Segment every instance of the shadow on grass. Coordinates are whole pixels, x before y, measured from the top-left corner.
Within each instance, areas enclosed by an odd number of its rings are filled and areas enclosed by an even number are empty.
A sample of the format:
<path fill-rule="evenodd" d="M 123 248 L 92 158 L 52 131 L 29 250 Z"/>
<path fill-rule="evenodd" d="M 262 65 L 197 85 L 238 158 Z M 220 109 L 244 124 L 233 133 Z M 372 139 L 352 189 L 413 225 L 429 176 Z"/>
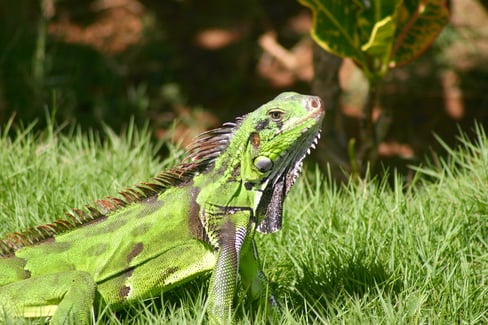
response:
<path fill-rule="evenodd" d="M 374 260 L 362 253 L 354 253 L 347 256 L 330 256 L 321 263 L 311 259 L 304 259 L 298 263 L 298 268 L 289 264 L 284 272 L 293 285 L 285 287 L 287 281 L 276 280 L 271 283 L 271 291 L 275 292 L 280 304 L 286 304 L 288 309 L 299 319 L 306 319 L 313 322 L 318 321 L 331 317 L 340 312 L 340 306 L 345 305 L 349 299 L 360 299 L 369 295 L 395 295 L 402 290 L 402 283 L 388 270 L 386 264 Z M 141 311 L 146 315 L 159 315 L 160 319 L 171 319 L 175 313 L 182 310 L 190 319 L 198 319 L 207 298 L 208 284 L 208 275 L 202 276 L 162 294 L 162 299 L 154 299 L 126 306 L 116 312 L 116 319 L 131 322 L 140 317 Z M 243 313 L 250 313 L 243 319 L 252 319 L 264 305 L 264 301 L 251 301 L 244 297 L 242 290 L 237 296 L 234 305 L 236 309 L 236 317 L 242 321 Z M 108 319 L 106 314 L 102 319 Z"/>
<path fill-rule="evenodd" d="M 329 317 L 337 312 L 337 308 L 350 299 L 359 299 L 371 293 L 375 295 L 379 293 L 393 296 L 402 290 L 402 284 L 393 274 L 388 271 L 384 263 L 374 261 L 361 252 L 348 256 L 336 256 L 328 258 L 324 263 L 317 264 L 316 261 L 302 261 L 297 276 L 297 282 L 291 287 L 282 289 L 289 298 L 294 310 L 297 315 L 307 314 L 308 318 L 313 317 Z"/>

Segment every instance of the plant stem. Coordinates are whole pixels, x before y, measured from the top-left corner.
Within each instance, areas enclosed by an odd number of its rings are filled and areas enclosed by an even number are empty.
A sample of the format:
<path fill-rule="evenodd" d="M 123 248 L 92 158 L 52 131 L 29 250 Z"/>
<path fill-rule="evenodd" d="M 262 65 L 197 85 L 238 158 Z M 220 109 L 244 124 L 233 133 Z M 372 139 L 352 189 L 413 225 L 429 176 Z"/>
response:
<path fill-rule="evenodd" d="M 373 120 L 373 111 L 378 103 L 378 82 L 370 79 L 368 93 L 364 107 L 364 112 L 363 117 L 360 121 L 360 127 L 361 146 L 359 150 L 358 157 L 363 173 L 366 171 L 365 168 L 369 163 L 369 167 L 372 168 L 376 165 L 378 155 L 377 151 L 378 143 L 375 130 L 375 124 Z"/>

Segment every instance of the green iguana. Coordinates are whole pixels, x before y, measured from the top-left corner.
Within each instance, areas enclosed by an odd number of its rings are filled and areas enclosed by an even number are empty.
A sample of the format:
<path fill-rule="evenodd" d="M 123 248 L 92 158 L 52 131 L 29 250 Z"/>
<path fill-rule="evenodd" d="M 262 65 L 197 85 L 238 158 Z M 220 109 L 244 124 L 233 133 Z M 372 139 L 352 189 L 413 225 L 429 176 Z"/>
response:
<path fill-rule="evenodd" d="M 266 280 L 261 270 L 254 239 L 255 230 L 264 233 L 271 233 L 281 229 L 283 202 L 301 168 L 301 161 L 316 143 L 324 113 L 323 103 L 318 97 L 286 92 L 232 123 L 226 123 L 221 127 L 201 134 L 188 149 L 187 155 L 181 164 L 158 175 L 152 181 L 121 192 L 121 198 L 107 198 L 83 209 L 73 209 L 63 220 L 6 235 L 0 242 L 0 315 L 4 312 L 15 317 L 31 317 L 52 316 L 51 323 L 60 324 L 70 319 L 80 323 L 89 323 L 95 296 L 105 303 L 117 306 L 125 302 L 157 295 L 208 271 L 212 272 L 208 293 L 208 311 L 210 320 L 219 323 L 228 321 L 232 313 L 232 303 L 239 274 L 243 286 L 253 299 L 265 293 Z"/>

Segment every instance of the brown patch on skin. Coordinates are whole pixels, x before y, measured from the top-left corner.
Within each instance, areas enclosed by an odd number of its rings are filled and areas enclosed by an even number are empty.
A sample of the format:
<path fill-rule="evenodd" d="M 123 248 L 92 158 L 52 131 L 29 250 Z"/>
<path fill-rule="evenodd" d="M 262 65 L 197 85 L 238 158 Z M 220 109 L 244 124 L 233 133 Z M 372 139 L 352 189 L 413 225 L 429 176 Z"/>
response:
<path fill-rule="evenodd" d="M 259 133 L 256 132 L 252 132 L 250 135 L 250 141 L 254 149 L 258 149 L 260 145 L 260 137 Z"/>
<path fill-rule="evenodd" d="M 193 187 L 190 192 L 191 197 L 190 198 L 190 206 L 188 223 L 191 235 L 195 238 L 204 242 L 209 243 L 209 240 L 203 225 L 200 219 L 200 205 L 196 201 L 198 196 L 200 192 L 200 188 L 196 187 Z"/>
<path fill-rule="evenodd" d="M 223 224 L 219 237 L 219 242 L 220 250 L 221 254 L 225 254 L 226 267 L 228 267 L 237 270 L 238 264 L 238 256 L 239 252 L 236 249 L 236 226 L 230 221 L 228 221 Z"/>
<path fill-rule="evenodd" d="M 124 285 L 119 289 L 119 297 L 123 298 L 127 298 L 130 292 L 131 288 L 130 286 Z M 134 268 L 130 267 L 132 268 L 127 269 L 127 270 L 121 277 L 122 282 L 133 274 Z"/>
<path fill-rule="evenodd" d="M 132 289 L 128 286 L 125 285 L 123 286 L 119 289 L 119 297 L 126 298 L 127 298 L 130 292 L 130 289 Z"/>
<path fill-rule="evenodd" d="M 162 275 L 161 273 L 161 278 L 164 283 L 164 281 L 165 279 L 179 270 L 177 267 L 172 267 L 163 271 Z"/>
<path fill-rule="evenodd" d="M 136 244 L 132 250 L 128 255 L 127 258 L 127 262 L 130 263 L 134 257 L 135 258 L 138 255 L 143 251 L 144 247 L 143 243 L 140 242 Z"/>
<path fill-rule="evenodd" d="M 222 246 L 230 243 L 232 245 L 234 244 L 235 240 L 236 227 L 232 222 L 228 221 L 223 224 L 222 229 L 220 234 L 219 243 Z"/>
<path fill-rule="evenodd" d="M 132 230 L 131 233 L 132 236 L 137 237 L 145 234 L 153 225 L 152 223 L 143 223 Z"/>
<path fill-rule="evenodd" d="M 101 255 L 106 252 L 110 245 L 107 243 L 104 243 L 100 244 L 96 244 L 92 246 L 85 250 L 85 252 L 84 252 L 86 256 L 97 256 Z"/>
<path fill-rule="evenodd" d="M 31 278 L 31 271 L 29 270 L 24 269 L 24 279 L 28 279 Z"/>
<path fill-rule="evenodd" d="M 68 242 L 56 242 L 55 238 L 50 238 L 50 239 L 42 242 L 47 244 L 39 247 L 39 248 L 45 251 L 45 254 L 54 253 L 60 253 L 64 252 L 68 250 L 72 247 L 72 244 Z"/>
<path fill-rule="evenodd" d="M 232 177 L 235 179 L 238 179 L 240 177 L 241 167 L 240 169 L 240 164 L 237 164 L 234 169 L 232 173 Z"/>
<path fill-rule="evenodd" d="M 98 227 L 95 227 L 92 231 L 88 233 L 88 236 L 95 236 L 103 234 L 112 233 L 124 226 L 128 221 L 127 219 L 123 219 L 123 215 L 131 213 L 131 211 L 128 211 L 123 214 L 110 219 L 105 223 L 107 224 L 102 224 Z"/>

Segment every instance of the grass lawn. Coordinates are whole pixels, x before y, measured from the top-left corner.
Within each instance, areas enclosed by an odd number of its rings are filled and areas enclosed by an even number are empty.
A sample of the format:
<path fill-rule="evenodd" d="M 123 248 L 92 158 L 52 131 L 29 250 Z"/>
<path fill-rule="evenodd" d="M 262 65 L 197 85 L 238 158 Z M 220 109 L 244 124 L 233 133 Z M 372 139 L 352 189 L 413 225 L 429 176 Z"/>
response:
<path fill-rule="evenodd" d="M 465 140 L 460 148 L 450 151 L 448 160 L 439 162 L 438 167 L 421 168 L 410 187 L 398 180 L 393 187 L 383 180 L 364 180 L 344 186 L 332 186 L 324 175 L 310 163 L 287 199 L 283 230 L 273 235 L 257 235 L 257 241 L 264 267 L 282 309 L 280 323 L 286 324 L 330 323 L 355 324 L 455 323 L 460 324 L 488 323 L 488 138 L 478 129 L 478 138 L 474 145 Z M 171 158 L 162 162 L 155 157 L 157 149 L 149 140 L 148 132 L 130 129 L 121 138 L 107 130 L 103 141 L 93 134 L 83 134 L 75 130 L 61 134 L 52 126 L 40 134 L 35 134 L 27 127 L 18 130 L 13 140 L 5 135 L 7 127 L 0 128 L 0 235 L 60 218 L 70 207 L 79 207 L 150 178 L 181 159 L 181 151 L 172 150 Z M 202 277 L 158 298 L 135 304 L 115 313 L 110 307 L 96 306 L 98 323 L 205 323 L 205 302 L 208 277 Z M 237 323 L 260 323 L 266 321 L 265 304 L 249 306 L 243 297 L 237 297 Z"/>

